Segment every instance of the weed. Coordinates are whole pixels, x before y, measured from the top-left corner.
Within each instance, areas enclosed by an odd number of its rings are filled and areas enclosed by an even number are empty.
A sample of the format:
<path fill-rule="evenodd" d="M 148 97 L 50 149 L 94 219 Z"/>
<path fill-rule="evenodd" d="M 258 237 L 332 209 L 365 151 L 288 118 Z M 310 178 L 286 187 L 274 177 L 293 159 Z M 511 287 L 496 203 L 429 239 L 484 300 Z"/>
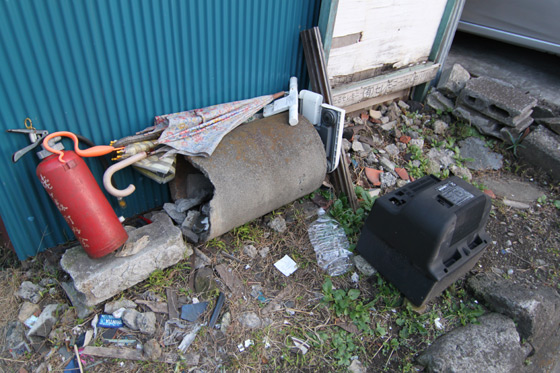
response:
<path fill-rule="evenodd" d="M 526 146 L 520 144 L 523 138 L 523 133 L 520 133 L 518 137 L 514 139 L 513 135 L 509 132 L 507 132 L 509 136 L 512 144 L 505 149 L 513 149 L 513 153 L 516 158 L 517 156 L 517 148 Z"/>
<path fill-rule="evenodd" d="M 260 227 L 253 221 L 233 229 L 233 234 L 235 238 L 235 246 L 239 247 L 243 244 L 249 242 L 254 243 L 258 241 L 262 236 L 263 238 L 264 233 Z"/>
<path fill-rule="evenodd" d="M 357 240 L 360 230 L 363 225 L 365 220 L 375 201 L 375 198 L 371 197 L 367 191 L 356 185 L 355 190 L 357 195 L 360 199 L 360 207 L 354 212 L 350 206 L 347 198 L 345 195 L 341 195 L 333 204 L 329 212 L 332 217 L 337 220 L 344 230 L 353 248 Z"/>

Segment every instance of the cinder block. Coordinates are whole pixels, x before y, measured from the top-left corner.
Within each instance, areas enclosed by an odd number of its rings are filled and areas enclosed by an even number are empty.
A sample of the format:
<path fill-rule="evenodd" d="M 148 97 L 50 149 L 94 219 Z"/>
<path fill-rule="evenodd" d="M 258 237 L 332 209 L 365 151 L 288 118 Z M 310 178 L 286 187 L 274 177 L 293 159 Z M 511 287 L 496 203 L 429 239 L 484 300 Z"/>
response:
<path fill-rule="evenodd" d="M 453 98 L 457 97 L 465 86 L 471 77 L 468 71 L 459 64 L 454 64 L 452 67 L 446 70 L 441 74 L 437 87 L 437 89 L 447 96 Z"/>
<path fill-rule="evenodd" d="M 459 97 L 460 102 L 500 122 L 507 126 L 514 127 L 527 119 L 532 114 L 532 108 L 537 104 L 537 99 L 532 97 L 517 89 L 506 85 L 495 80 L 485 77 L 479 77 L 468 81 L 461 93 Z"/>
<path fill-rule="evenodd" d="M 499 122 L 482 114 L 479 112 L 470 108 L 460 105 L 454 109 L 452 113 L 455 117 L 464 122 L 472 125 L 476 127 L 478 131 L 482 134 L 495 137 L 503 140 L 500 130 L 502 127 Z"/>
<path fill-rule="evenodd" d="M 79 245 L 66 251 L 61 260 L 61 266 L 72 278 L 76 289 L 85 306 L 90 307 L 110 298 L 148 278 L 153 271 L 166 268 L 175 264 L 184 258 L 192 254 L 192 248 L 184 242 L 181 230 L 175 226 L 167 214 L 163 213 L 157 213 L 152 217 L 153 223 L 129 232 L 129 242 L 134 242 L 142 240 L 145 244 L 134 255 L 123 257 L 118 256 L 119 252 L 113 253 L 99 259 L 91 259 Z"/>

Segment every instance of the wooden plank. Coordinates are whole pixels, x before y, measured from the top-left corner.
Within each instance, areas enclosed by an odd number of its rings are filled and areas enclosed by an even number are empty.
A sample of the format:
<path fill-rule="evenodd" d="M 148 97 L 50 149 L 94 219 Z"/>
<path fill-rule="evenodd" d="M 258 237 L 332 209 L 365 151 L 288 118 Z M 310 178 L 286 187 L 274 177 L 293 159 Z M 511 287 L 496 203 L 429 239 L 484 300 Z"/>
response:
<path fill-rule="evenodd" d="M 448 0 L 428 0 L 424 1 L 412 0 L 340 0 L 333 33 L 333 39 L 354 34 L 362 34 L 360 42 L 337 48 L 331 47 L 327 70 L 330 78 L 335 79 L 340 76 L 346 76 L 362 71 L 387 66 L 393 69 L 401 68 L 427 61 L 446 5 Z"/>
<path fill-rule="evenodd" d="M 169 319 L 179 318 L 178 305 L 177 298 L 177 294 L 175 290 L 168 288 L 167 287 L 166 291 Z"/>
<path fill-rule="evenodd" d="M 341 107 L 345 107 L 356 104 L 362 101 L 376 97 L 407 89 L 434 79 L 440 66 L 439 64 L 427 63 L 402 70 L 359 82 L 338 87 L 332 90 L 333 101 L 333 105 Z"/>
<path fill-rule="evenodd" d="M 80 355 L 85 355 L 109 358 L 122 359 L 140 361 L 147 361 L 152 360 L 142 353 L 142 352 L 135 349 L 115 347 L 104 347 L 86 346 L 80 353 Z M 179 356 L 174 353 L 164 353 L 157 359 L 154 361 L 164 362 L 170 364 L 174 364 L 179 360 Z M 181 361 L 188 365 L 198 365 L 199 361 L 199 355 L 197 354 L 188 353 L 183 355 Z"/>
<path fill-rule="evenodd" d="M 380 96 L 362 101 L 356 104 L 345 107 L 346 113 L 352 113 L 357 111 L 361 111 L 362 109 L 370 107 L 386 102 L 392 101 L 396 99 L 403 99 L 408 97 L 410 90 L 406 88 L 405 90 L 394 92 L 386 95 Z"/>

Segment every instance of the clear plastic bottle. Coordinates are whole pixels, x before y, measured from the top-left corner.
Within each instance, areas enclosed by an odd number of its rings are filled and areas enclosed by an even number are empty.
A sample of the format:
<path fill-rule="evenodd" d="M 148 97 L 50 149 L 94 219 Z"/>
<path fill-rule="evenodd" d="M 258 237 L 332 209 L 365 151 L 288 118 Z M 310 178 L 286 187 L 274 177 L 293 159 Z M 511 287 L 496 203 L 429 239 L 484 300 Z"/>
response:
<path fill-rule="evenodd" d="M 351 258 L 353 254 L 349 250 L 349 243 L 343 228 L 339 224 L 336 220 L 328 215 L 323 211 L 315 222 L 312 223 L 308 229 L 309 238 L 316 253 L 317 261 L 318 265 L 331 276 L 338 276 L 344 274 L 353 267 Z"/>

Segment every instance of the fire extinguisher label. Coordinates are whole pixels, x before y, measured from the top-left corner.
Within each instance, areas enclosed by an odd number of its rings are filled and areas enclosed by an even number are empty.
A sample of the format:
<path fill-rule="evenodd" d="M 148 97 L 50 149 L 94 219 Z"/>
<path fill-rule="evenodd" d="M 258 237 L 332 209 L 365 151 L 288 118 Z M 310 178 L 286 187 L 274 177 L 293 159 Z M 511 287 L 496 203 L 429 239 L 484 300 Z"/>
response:
<path fill-rule="evenodd" d="M 49 179 L 47 178 L 42 174 L 40 176 L 40 181 L 45 190 L 52 190 L 53 188 L 51 184 L 50 183 Z"/>

